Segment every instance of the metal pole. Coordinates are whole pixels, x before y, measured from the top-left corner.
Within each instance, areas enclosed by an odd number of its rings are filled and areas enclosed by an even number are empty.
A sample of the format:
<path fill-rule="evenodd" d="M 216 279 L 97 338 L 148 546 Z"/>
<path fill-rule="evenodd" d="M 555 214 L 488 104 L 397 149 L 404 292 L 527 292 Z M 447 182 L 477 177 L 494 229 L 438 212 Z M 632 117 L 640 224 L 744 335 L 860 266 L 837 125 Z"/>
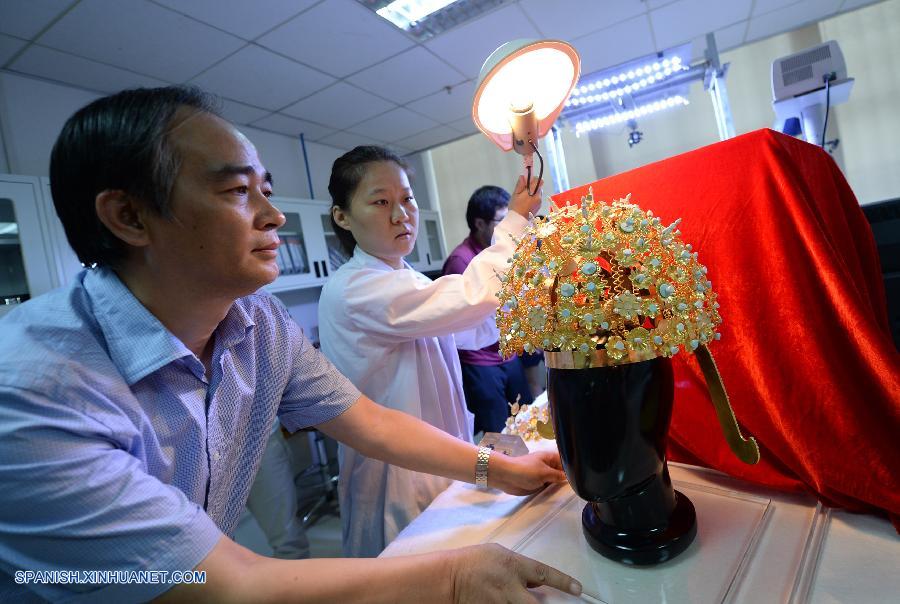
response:
<path fill-rule="evenodd" d="M 735 136 L 735 132 L 725 82 L 725 77 L 729 64 L 721 65 L 714 34 L 710 33 L 706 35 L 707 45 L 706 53 L 707 67 L 704 82 L 705 88 L 709 91 L 713 106 L 720 140 L 724 140 Z"/>
<path fill-rule="evenodd" d="M 545 137 L 546 146 L 551 164 L 555 192 L 558 193 L 568 190 L 570 188 L 560 130 L 554 125 L 551 129 L 549 137 Z"/>
<path fill-rule="evenodd" d="M 310 200 L 315 198 L 313 188 L 313 186 L 306 147 L 304 133 L 300 133 L 300 143 L 305 167 L 307 176 L 309 191 Z"/>

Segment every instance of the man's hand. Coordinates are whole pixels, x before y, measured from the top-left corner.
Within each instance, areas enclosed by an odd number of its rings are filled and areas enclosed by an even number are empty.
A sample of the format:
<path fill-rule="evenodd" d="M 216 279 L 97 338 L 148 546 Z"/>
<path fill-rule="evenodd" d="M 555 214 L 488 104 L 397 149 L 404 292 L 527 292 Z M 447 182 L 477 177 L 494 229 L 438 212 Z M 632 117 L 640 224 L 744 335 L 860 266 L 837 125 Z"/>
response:
<path fill-rule="evenodd" d="M 450 568 L 452 601 L 458 603 L 480 603 L 538 602 L 536 598 L 526 589 L 546 585 L 576 596 L 581 594 L 582 588 L 579 582 L 555 568 L 515 553 L 497 544 L 485 544 L 448 551 L 451 558 Z"/>
<path fill-rule="evenodd" d="M 497 452 L 492 453 L 488 466 L 488 483 L 490 487 L 497 488 L 514 495 L 525 495 L 537 491 L 550 484 L 566 482 L 566 477 L 562 469 L 561 462 L 557 451 L 537 451 L 524 456 L 510 457 Z"/>
<path fill-rule="evenodd" d="M 531 187 L 536 189 L 535 195 L 530 195 L 526 184 L 525 177 L 520 175 L 517 182 L 509 203 L 509 210 L 516 212 L 527 219 L 529 214 L 536 215 L 539 211 L 541 205 L 542 195 L 542 187 L 543 181 L 538 182 L 535 186 L 534 182 Z"/>

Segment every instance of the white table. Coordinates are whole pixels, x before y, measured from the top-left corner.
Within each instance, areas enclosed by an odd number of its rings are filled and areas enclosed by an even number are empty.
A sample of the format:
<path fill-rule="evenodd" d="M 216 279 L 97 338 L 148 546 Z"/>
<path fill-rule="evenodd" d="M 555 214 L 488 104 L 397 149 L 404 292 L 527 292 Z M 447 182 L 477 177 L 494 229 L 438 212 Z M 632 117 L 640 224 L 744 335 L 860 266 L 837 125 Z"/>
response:
<path fill-rule="evenodd" d="M 493 541 L 572 574 L 584 584 L 585 594 L 580 600 L 546 588 L 534 591 L 546 602 L 687 602 L 699 604 L 706 602 L 839 602 L 852 604 L 900 602 L 900 540 L 888 520 L 868 515 L 858 515 L 822 507 L 812 496 L 783 493 L 749 484 L 708 469 L 673 463 L 668 464 L 675 488 L 688 494 L 697 509 L 698 538 L 679 558 L 654 567 L 629 567 L 608 560 L 591 550 L 581 534 L 580 513 L 583 504 L 566 483 L 529 497 L 512 496 L 496 491 L 481 491 L 466 483 L 454 483 L 389 545 L 381 556 L 415 554 Z M 555 446 L 550 440 L 542 446 Z"/>

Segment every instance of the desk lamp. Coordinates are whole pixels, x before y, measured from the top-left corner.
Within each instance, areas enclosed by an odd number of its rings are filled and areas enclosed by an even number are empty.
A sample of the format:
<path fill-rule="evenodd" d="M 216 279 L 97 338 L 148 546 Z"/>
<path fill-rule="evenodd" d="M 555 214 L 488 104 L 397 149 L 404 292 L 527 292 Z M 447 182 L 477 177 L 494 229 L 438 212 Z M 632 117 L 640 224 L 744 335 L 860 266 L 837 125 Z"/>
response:
<path fill-rule="evenodd" d="M 527 185 L 531 194 L 535 193 L 543 172 L 543 161 L 537 146 L 538 140 L 548 133 L 560 113 L 580 74 L 580 59 L 576 49 L 563 41 L 518 39 L 503 44 L 488 57 L 481 70 L 472 108 L 473 119 L 478 128 L 503 151 L 514 150 L 523 156 Z M 533 192 L 530 186 L 534 152 L 538 154 L 541 163 L 539 175 Z"/>

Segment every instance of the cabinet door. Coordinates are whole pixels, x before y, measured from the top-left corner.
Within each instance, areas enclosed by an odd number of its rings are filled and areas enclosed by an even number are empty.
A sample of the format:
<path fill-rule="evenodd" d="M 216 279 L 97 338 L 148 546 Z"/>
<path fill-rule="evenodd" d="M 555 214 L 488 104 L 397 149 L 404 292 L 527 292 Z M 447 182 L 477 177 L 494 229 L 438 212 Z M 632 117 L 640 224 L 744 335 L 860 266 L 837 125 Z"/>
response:
<path fill-rule="evenodd" d="M 47 249 L 42 217 L 40 185 L 37 178 L 0 175 L 0 299 L 0 316 L 16 305 L 52 289 L 57 285 L 50 255 Z"/>
<path fill-rule="evenodd" d="M 417 234 L 417 241 L 409 255 L 408 255 L 403 259 L 416 270 L 421 271 L 425 268 L 424 264 L 425 256 L 424 252 L 420 252 L 420 248 L 422 245 L 421 239 Z"/>
<path fill-rule="evenodd" d="M 426 261 L 425 265 L 427 270 L 436 270 L 442 268 L 445 257 L 445 251 L 439 215 L 437 212 L 429 211 L 422 211 L 420 215 L 419 238 L 424 244 L 425 250 Z"/>
<path fill-rule="evenodd" d="M 285 224 L 277 231 L 282 244 L 278 248 L 277 262 L 280 270 L 280 276 L 272 283 L 265 288 L 272 292 L 303 288 L 322 284 L 324 277 L 320 267 L 321 245 L 316 242 L 317 233 L 314 222 L 314 218 L 303 203 L 274 198 L 273 203 L 281 210 L 285 217 Z"/>
<path fill-rule="evenodd" d="M 319 220 L 321 225 L 327 252 L 328 263 L 326 273 L 326 278 L 328 273 L 335 271 L 349 259 L 350 255 L 342 247 L 332 224 L 330 207 L 323 209 L 319 216 Z"/>

